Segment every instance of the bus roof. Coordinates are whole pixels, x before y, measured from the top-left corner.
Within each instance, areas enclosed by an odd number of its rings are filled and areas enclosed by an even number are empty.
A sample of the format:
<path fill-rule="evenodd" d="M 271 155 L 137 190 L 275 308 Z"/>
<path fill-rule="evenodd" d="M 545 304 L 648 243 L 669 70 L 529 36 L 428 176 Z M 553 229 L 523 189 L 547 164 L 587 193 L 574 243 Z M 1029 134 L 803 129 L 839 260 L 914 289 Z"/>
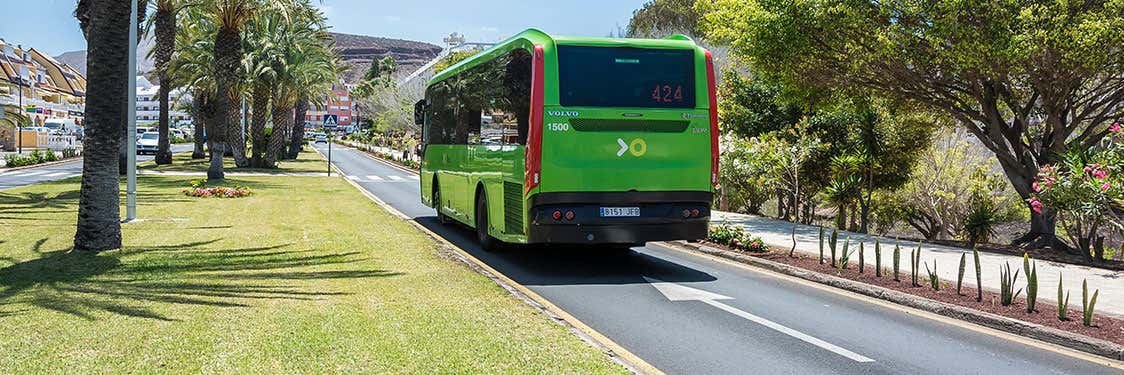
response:
<path fill-rule="evenodd" d="M 617 47 L 693 49 L 698 47 L 693 40 L 686 36 L 677 34 L 661 39 L 649 39 L 561 36 L 547 34 L 537 29 L 532 28 L 519 33 L 452 66 L 437 74 L 427 83 L 426 87 L 442 81 L 463 71 L 490 60 L 517 47 L 528 47 L 535 44 L 548 45 L 575 45 Z"/>

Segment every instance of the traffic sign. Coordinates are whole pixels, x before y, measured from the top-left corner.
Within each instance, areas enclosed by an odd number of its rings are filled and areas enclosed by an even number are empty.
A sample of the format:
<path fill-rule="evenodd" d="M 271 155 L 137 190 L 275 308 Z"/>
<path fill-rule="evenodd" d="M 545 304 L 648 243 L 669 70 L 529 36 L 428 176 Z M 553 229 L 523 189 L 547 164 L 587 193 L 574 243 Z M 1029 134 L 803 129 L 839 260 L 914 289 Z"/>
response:
<path fill-rule="evenodd" d="M 338 123 L 338 116 L 334 114 L 325 114 L 323 119 L 323 123 L 325 126 L 332 125 L 337 125 Z"/>

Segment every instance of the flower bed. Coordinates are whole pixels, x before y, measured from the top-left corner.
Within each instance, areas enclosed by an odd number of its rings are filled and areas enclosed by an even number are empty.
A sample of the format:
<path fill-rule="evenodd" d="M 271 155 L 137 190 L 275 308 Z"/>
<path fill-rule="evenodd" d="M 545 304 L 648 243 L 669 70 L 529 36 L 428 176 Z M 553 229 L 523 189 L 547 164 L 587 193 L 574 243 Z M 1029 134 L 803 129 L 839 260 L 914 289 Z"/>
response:
<path fill-rule="evenodd" d="M 239 198 L 252 195 L 250 188 L 245 186 L 225 187 L 206 187 L 206 180 L 193 181 L 190 188 L 183 190 L 184 194 L 191 197 L 214 198 Z"/>

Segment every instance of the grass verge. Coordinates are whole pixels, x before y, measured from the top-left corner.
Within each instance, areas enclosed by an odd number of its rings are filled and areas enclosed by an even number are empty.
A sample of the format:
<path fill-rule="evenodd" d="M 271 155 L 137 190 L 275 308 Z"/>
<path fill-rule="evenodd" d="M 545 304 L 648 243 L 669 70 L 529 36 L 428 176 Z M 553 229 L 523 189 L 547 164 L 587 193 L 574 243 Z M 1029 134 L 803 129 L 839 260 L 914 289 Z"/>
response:
<path fill-rule="evenodd" d="M 149 220 L 124 226 L 125 249 L 95 255 L 70 253 L 79 187 L 76 179 L 0 191 L 0 349 L 0 368 L 9 373 L 98 372 L 102 373 L 199 372 L 246 373 L 399 372 L 481 373 L 617 373 L 625 371 L 610 359 L 481 275 L 438 255 L 435 243 L 376 206 L 337 177 L 252 177 L 227 180 L 228 184 L 249 186 L 255 194 L 242 199 L 190 198 L 180 193 L 191 178 L 182 176 L 140 176 L 139 214 Z"/>

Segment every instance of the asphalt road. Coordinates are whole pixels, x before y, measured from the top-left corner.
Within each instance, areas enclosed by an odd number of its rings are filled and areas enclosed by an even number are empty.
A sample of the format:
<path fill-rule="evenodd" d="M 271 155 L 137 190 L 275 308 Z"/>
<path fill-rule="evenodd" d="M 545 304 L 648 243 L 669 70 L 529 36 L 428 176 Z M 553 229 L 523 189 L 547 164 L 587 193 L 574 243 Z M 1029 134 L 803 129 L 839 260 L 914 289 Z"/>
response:
<path fill-rule="evenodd" d="M 83 164 L 81 158 L 70 162 L 43 167 L 4 172 L 0 171 L 0 190 L 31 185 L 74 177 L 81 176 Z M 191 144 L 178 144 L 172 146 L 172 153 L 178 153 L 191 151 L 193 147 Z M 154 155 L 137 155 L 138 162 L 150 161 L 154 159 Z"/>
<path fill-rule="evenodd" d="M 374 195 L 541 296 L 661 370 L 676 374 L 982 374 L 1005 373 L 1034 374 L 1121 374 L 1124 367 L 1113 368 L 1103 361 L 1090 361 L 993 335 L 982 331 L 923 317 L 908 309 L 890 307 L 722 261 L 651 245 L 623 253 L 590 247 L 525 246 L 496 253 L 481 251 L 467 227 L 439 225 L 432 210 L 420 204 L 418 181 L 411 174 L 365 156 L 356 150 L 333 146 L 333 162 L 344 174 Z"/>

